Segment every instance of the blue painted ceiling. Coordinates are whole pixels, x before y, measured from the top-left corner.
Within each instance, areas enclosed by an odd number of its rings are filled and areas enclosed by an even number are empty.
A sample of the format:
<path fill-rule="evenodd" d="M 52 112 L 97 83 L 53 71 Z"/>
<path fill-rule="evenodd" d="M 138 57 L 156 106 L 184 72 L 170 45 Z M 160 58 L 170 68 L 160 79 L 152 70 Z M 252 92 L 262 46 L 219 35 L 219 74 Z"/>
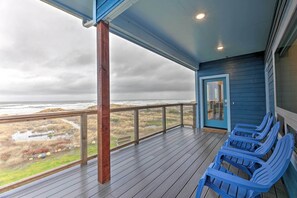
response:
<path fill-rule="evenodd" d="M 171 50 L 171 54 L 179 53 L 179 59 L 190 65 L 195 66 L 202 62 L 206 62 L 219 59 L 251 53 L 265 50 L 272 23 L 275 10 L 276 0 L 197 0 L 140 0 L 124 12 L 111 22 L 111 27 L 117 31 L 119 35 L 135 41 L 140 40 L 145 47 L 147 43 L 152 43 L 154 48 L 158 49 L 164 52 Z M 195 20 L 195 15 L 201 12 L 205 13 L 206 17 L 201 21 Z M 224 50 L 219 52 L 216 48 L 220 44 L 224 46 Z"/>

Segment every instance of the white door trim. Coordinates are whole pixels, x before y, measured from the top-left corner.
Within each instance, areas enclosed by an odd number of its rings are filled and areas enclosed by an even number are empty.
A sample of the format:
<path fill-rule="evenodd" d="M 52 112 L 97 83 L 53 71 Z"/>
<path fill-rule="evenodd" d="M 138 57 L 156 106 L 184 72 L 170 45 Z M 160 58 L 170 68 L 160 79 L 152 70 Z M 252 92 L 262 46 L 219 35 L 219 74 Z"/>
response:
<path fill-rule="evenodd" d="M 199 77 L 198 70 L 196 70 L 195 73 L 195 92 L 196 108 L 196 121 L 195 119 L 196 124 L 196 128 L 200 128 L 199 115 L 199 80 L 198 75 Z"/>
<path fill-rule="evenodd" d="M 216 75 L 201 77 L 199 79 L 199 84 L 200 102 L 200 127 L 203 128 L 204 126 L 204 115 L 203 94 L 203 80 L 209 79 L 220 78 L 226 78 L 226 85 L 227 103 L 227 128 L 228 132 L 231 132 L 231 114 L 230 97 L 230 87 L 229 78 L 229 74 L 222 74 L 220 75 Z"/>

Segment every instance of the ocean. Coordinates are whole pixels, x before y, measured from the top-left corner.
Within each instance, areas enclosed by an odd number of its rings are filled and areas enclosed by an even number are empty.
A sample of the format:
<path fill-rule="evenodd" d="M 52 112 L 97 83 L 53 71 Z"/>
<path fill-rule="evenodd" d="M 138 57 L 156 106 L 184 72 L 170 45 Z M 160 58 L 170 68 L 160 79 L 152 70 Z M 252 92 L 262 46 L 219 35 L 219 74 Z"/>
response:
<path fill-rule="evenodd" d="M 79 110 L 88 108 L 88 107 L 96 105 L 96 101 L 39 101 L 41 102 L 36 101 L 32 102 L 0 102 L 0 115 L 18 115 L 36 113 L 49 108 L 61 108 L 67 110 Z M 183 103 L 187 103 L 193 101 L 191 100 L 116 100 L 111 102 L 113 104 L 138 105 L 136 106 L 139 106 L 157 104 L 162 104 Z"/>

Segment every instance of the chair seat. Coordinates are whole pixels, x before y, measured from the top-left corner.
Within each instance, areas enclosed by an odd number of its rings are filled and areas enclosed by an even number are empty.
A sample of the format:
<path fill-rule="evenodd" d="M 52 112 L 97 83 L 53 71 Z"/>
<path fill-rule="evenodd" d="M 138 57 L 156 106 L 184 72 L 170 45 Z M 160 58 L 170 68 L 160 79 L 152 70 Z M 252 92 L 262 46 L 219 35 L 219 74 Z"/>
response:
<path fill-rule="evenodd" d="M 254 151 L 255 149 L 253 148 L 253 144 L 248 143 L 246 142 L 238 141 L 232 140 L 234 141 L 230 141 L 230 145 L 235 148 L 242 149 L 240 150 Z"/>
<path fill-rule="evenodd" d="M 237 135 L 244 137 L 251 137 L 249 138 L 253 137 L 252 134 L 250 134 L 242 132 L 236 132 Z"/>
<path fill-rule="evenodd" d="M 252 166 L 253 164 L 254 163 L 248 160 L 239 159 L 235 157 L 231 156 L 224 156 L 224 160 L 230 163 L 234 162 L 234 163 L 248 167 L 248 166 Z"/>
<path fill-rule="evenodd" d="M 243 128 L 235 128 L 233 131 L 234 134 L 245 137 L 252 137 L 252 134 L 241 132 L 247 130 Z"/>
<path fill-rule="evenodd" d="M 242 170 L 247 174 L 250 176 L 252 176 L 253 172 L 257 169 L 261 167 L 262 166 L 258 164 L 246 159 L 242 159 L 232 156 L 225 156 L 224 155 L 223 160 L 227 162 L 235 167 L 236 167 Z"/>
<path fill-rule="evenodd" d="M 227 183 L 214 178 L 208 177 L 205 184 L 210 187 L 214 190 L 218 192 L 220 194 L 218 191 L 222 191 L 228 195 L 232 197 L 239 197 L 243 198 L 248 197 L 248 191 L 245 189 L 241 188 L 236 185 L 231 185 Z M 212 168 L 214 168 L 228 174 L 233 175 L 234 175 L 233 173 L 224 168 L 225 167 L 219 166 L 217 169 L 214 165 Z"/>

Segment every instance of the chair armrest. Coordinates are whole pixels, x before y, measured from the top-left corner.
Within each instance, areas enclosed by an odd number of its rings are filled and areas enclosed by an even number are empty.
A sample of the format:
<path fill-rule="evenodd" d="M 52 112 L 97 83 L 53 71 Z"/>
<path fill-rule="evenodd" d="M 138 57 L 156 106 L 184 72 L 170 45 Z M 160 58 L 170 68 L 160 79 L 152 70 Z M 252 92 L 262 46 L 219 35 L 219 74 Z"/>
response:
<path fill-rule="evenodd" d="M 254 124 L 247 124 L 243 123 L 239 123 L 235 125 L 235 128 L 247 127 L 248 128 L 257 128 L 258 126 Z"/>
<path fill-rule="evenodd" d="M 250 134 L 259 133 L 258 131 L 251 129 L 236 128 L 232 131 L 234 131 L 234 133 L 246 133 Z"/>
<path fill-rule="evenodd" d="M 228 140 L 227 140 L 228 142 L 233 141 L 238 141 L 247 143 L 254 144 L 261 146 L 262 144 L 262 143 L 258 141 L 253 138 L 249 137 L 235 136 L 231 136 L 233 135 L 229 136 Z"/>
<path fill-rule="evenodd" d="M 230 134 L 230 136 L 235 136 L 239 137 L 237 136 L 244 137 L 255 137 L 260 134 L 260 132 L 252 130 L 248 131 L 237 131 L 234 129 Z"/>
<path fill-rule="evenodd" d="M 227 156 L 236 157 L 236 158 L 250 161 L 263 165 L 264 165 L 265 162 L 259 158 L 249 155 L 248 155 L 241 153 L 235 152 L 231 150 L 223 148 L 220 150 L 219 151 L 217 155 L 217 159 L 221 159 L 222 156 Z"/>
<path fill-rule="evenodd" d="M 206 172 L 206 175 L 217 179 L 221 181 L 223 181 L 229 184 L 231 184 L 247 189 L 253 190 L 259 192 L 265 192 L 269 191 L 270 187 L 269 185 L 263 185 L 253 182 L 244 179 L 237 176 L 231 175 L 215 169 L 213 168 L 208 168 Z"/>
<path fill-rule="evenodd" d="M 223 146 L 229 147 L 230 145 L 231 147 L 231 142 L 234 141 L 243 142 L 256 145 L 259 146 L 263 145 L 262 144 L 262 143 L 258 141 L 253 138 L 248 137 L 234 136 L 230 135 L 226 141 Z"/>

